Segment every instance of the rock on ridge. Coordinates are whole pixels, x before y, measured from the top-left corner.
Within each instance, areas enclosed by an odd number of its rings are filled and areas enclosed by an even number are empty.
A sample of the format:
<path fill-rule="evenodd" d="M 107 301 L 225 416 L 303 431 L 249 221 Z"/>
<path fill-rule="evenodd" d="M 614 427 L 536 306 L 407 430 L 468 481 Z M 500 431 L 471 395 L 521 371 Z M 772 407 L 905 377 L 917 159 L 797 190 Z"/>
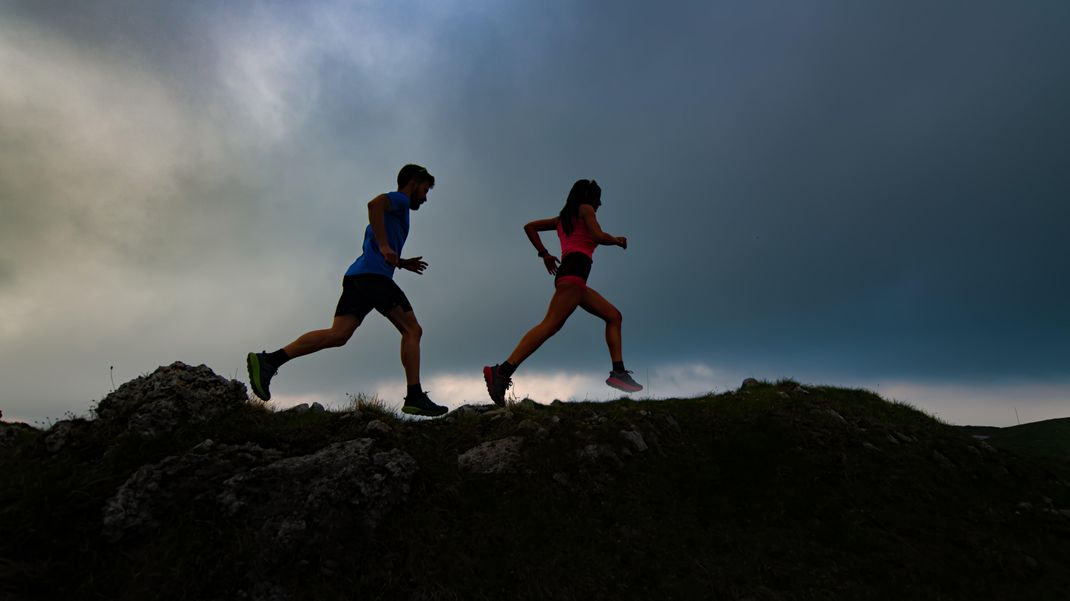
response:
<path fill-rule="evenodd" d="M 190 498 L 202 499 L 206 491 L 234 473 L 282 457 L 278 451 L 266 450 L 254 444 L 248 443 L 241 445 L 216 444 L 211 440 L 205 440 L 183 455 L 170 456 L 157 463 L 143 466 L 130 476 L 127 480 L 105 504 L 103 516 L 104 535 L 114 542 L 128 533 L 149 530 L 159 526 L 160 513 L 169 507 L 183 504 Z"/>
<path fill-rule="evenodd" d="M 282 459 L 235 475 L 225 481 L 216 501 L 232 516 L 243 515 L 257 523 L 263 523 L 258 532 L 263 543 L 286 546 L 305 538 L 319 523 L 332 524 L 344 519 L 359 516 L 359 521 L 370 529 L 376 526 L 388 510 L 406 498 L 410 488 L 410 481 L 417 468 L 416 461 L 404 451 L 397 448 L 373 453 L 374 439 L 360 438 L 329 445 L 312 454 Z"/>
<path fill-rule="evenodd" d="M 481 443 L 458 456 L 458 467 L 463 471 L 481 474 L 504 473 L 518 473 L 522 457 L 521 452 L 524 442 L 524 438 L 520 436 L 511 436 L 505 438 Z"/>
<path fill-rule="evenodd" d="M 100 421 L 125 426 L 125 431 L 144 436 L 153 436 L 173 430 L 182 423 L 210 421 L 241 406 L 248 401 L 248 394 L 244 384 L 236 380 L 229 380 L 218 375 L 205 365 L 193 367 L 176 361 L 170 365 L 160 367 L 150 374 L 125 383 L 101 401 L 95 411 Z"/>
<path fill-rule="evenodd" d="M 279 451 L 262 448 L 252 443 L 237 445 L 217 444 L 208 439 L 187 452 L 141 468 L 130 477 L 105 504 L 103 519 L 104 535 L 114 541 L 130 533 L 148 532 L 156 528 L 169 516 L 188 514 L 195 504 L 212 511 L 221 511 L 237 520 L 255 525 L 259 541 L 280 554 L 293 545 L 307 543 L 336 524 L 356 521 L 368 528 L 374 528 L 386 512 L 407 497 L 411 479 L 417 468 L 415 460 L 402 450 L 395 449 L 373 452 L 374 441 L 366 437 L 332 444 L 308 455 L 283 458 Z"/>

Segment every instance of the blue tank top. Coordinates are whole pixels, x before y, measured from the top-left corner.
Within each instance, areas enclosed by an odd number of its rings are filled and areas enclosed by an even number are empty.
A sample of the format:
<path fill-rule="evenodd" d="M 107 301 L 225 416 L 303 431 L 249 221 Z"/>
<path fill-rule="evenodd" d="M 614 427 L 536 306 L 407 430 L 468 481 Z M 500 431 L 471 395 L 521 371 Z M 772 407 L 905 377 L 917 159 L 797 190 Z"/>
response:
<path fill-rule="evenodd" d="M 409 231 L 410 198 L 402 192 L 395 191 L 387 193 L 389 204 L 384 216 L 386 232 L 389 244 L 400 258 L 405 241 Z M 387 264 L 384 257 L 379 249 L 379 245 L 375 237 L 370 223 L 365 230 L 361 256 L 355 259 L 344 275 L 377 274 L 392 278 L 395 268 Z"/>

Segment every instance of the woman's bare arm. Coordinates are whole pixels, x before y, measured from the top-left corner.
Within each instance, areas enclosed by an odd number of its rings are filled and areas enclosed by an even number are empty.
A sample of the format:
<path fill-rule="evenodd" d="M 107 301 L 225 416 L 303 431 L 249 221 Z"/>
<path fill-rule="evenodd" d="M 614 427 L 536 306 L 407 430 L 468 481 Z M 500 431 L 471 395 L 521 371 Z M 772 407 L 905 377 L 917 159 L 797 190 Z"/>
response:
<path fill-rule="evenodd" d="M 580 217 L 583 219 L 588 231 L 594 240 L 600 244 L 605 245 L 614 245 L 626 248 L 627 243 L 626 238 L 613 236 L 603 231 L 597 221 L 594 208 L 589 205 L 580 205 L 579 209 Z"/>
<path fill-rule="evenodd" d="M 538 232 L 556 230 L 557 225 L 559 218 L 555 217 L 552 218 L 535 220 L 525 224 L 524 230 L 529 240 L 539 253 L 540 257 L 548 252 L 542 242 Z"/>
<path fill-rule="evenodd" d="M 529 240 L 536 249 L 539 257 L 543 258 L 546 269 L 552 275 L 556 274 L 558 259 L 547 251 L 541 240 L 538 232 L 556 230 L 559 219 L 557 216 L 552 218 L 537 220 L 525 224 L 524 230 Z"/>

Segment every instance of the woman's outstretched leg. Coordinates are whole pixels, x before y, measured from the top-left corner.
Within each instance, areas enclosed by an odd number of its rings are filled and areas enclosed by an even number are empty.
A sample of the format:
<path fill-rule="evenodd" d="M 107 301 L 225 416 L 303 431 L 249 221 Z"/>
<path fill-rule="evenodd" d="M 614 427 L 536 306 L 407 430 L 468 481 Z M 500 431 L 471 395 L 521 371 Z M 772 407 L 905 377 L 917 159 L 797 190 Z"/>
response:
<path fill-rule="evenodd" d="M 583 296 L 583 288 L 573 284 L 561 284 L 556 290 L 543 320 L 526 333 L 507 360 L 514 368 L 518 366 L 561 328 L 568 318 L 580 304 Z"/>
<path fill-rule="evenodd" d="M 544 319 L 525 334 L 507 360 L 501 365 L 484 367 L 484 375 L 491 398 L 497 405 L 504 405 L 505 391 L 511 383 L 511 375 L 515 369 L 547 340 L 557 332 L 582 301 L 584 286 L 568 283 L 561 283 L 556 289 Z"/>

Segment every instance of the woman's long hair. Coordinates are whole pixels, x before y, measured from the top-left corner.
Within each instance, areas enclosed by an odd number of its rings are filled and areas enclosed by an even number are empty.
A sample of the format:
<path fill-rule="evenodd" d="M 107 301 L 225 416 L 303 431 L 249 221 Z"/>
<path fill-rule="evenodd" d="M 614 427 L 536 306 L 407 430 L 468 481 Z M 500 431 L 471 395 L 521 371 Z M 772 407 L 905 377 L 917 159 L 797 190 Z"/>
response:
<path fill-rule="evenodd" d="M 579 215 L 579 206 L 583 204 L 593 204 L 597 201 L 600 201 L 601 189 L 595 180 L 580 179 L 575 182 L 559 215 L 559 221 L 566 235 L 571 234 L 575 220 Z"/>

